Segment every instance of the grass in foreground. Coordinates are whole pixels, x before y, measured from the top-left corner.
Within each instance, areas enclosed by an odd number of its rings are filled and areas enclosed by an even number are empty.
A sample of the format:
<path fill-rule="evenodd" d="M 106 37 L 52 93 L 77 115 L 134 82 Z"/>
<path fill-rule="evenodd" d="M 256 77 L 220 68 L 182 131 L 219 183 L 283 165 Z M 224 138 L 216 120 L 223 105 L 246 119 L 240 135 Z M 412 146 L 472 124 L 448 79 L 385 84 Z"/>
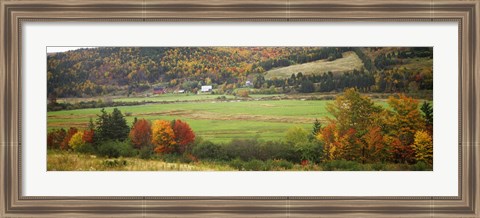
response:
<path fill-rule="evenodd" d="M 161 160 L 146 160 L 138 158 L 119 158 L 113 159 L 101 157 L 98 157 L 94 155 L 60 151 L 48 151 L 47 158 L 47 171 L 230 171 L 234 169 L 226 165 L 225 166 L 208 163 L 191 163 L 191 164 L 176 162 L 178 163 L 168 163 Z"/>
<path fill-rule="evenodd" d="M 363 164 L 351 161 L 345 161 L 341 160 L 318 164 L 311 164 L 301 165 L 282 160 L 270 160 L 264 161 L 256 160 L 244 161 L 237 159 L 229 161 L 220 161 L 216 162 L 208 161 L 202 161 L 187 163 L 183 163 L 179 161 L 173 162 L 169 162 L 159 159 L 152 159 L 146 160 L 134 157 L 126 158 L 115 158 L 115 159 L 100 157 L 93 155 L 62 151 L 57 151 L 49 150 L 47 156 L 47 171 L 430 171 L 433 169 L 422 163 L 418 163 L 413 165 L 385 163 Z"/>

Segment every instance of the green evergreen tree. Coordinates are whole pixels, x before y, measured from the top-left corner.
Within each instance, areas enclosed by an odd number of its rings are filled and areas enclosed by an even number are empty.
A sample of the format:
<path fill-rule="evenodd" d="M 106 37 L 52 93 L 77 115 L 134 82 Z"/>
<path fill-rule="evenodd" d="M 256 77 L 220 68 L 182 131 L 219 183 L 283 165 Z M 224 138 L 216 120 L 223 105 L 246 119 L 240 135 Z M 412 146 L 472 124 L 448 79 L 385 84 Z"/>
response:
<path fill-rule="evenodd" d="M 433 107 L 429 103 L 425 101 L 422 105 L 421 108 L 422 113 L 423 111 L 423 116 L 425 120 L 427 130 L 431 133 L 432 133 L 433 129 Z"/>
<path fill-rule="evenodd" d="M 126 120 L 121 112 L 121 111 L 116 108 L 115 107 L 111 115 L 111 124 L 110 129 L 111 137 L 110 139 L 116 140 L 120 140 L 122 141 L 128 138 L 128 135 L 130 131 L 129 125 L 128 127 Z"/>
<path fill-rule="evenodd" d="M 119 111 L 116 107 L 111 114 L 107 113 L 103 108 L 101 111 L 101 115 L 98 116 L 97 121 L 96 136 L 99 141 L 114 140 L 118 140 L 122 141 L 128 138 L 128 136 L 130 129 L 127 124 L 126 120 L 120 110 Z"/>
<path fill-rule="evenodd" d="M 321 131 L 321 124 L 319 120 L 317 119 L 315 119 L 315 121 L 313 125 L 312 131 L 309 137 L 310 141 L 312 141 L 316 138 L 317 134 Z"/>
<path fill-rule="evenodd" d="M 90 130 L 94 130 L 95 128 L 95 126 L 93 122 L 92 118 L 89 119 L 88 129 Z"/>

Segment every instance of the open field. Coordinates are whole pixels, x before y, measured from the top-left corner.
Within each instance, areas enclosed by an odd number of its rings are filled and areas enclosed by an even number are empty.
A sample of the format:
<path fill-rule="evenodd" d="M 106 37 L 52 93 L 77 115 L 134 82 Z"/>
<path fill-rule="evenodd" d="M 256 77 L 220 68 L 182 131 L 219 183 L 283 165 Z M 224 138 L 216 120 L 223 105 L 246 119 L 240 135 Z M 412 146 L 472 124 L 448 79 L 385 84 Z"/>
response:
<path fill-rule="evenodd" d="M 229 141 L 236 138 L 249 138 L 258 134 L 262 139 L 271 140 L 277 139 L 282 136 L 286 130 L 294 125 L 299 125 L 305 128 L 310 128 L 315 118 L 323 119 L 327 117 L 326 105 L 327 101 L 278 100 L 280 101 L 244 101 L 222 102 L 218 101 L 204 102 L 186 102 L 170 104 L 153 104 L 118 107 L 123 113 L 132 113 L 127 117 L 127 122 L 131 123 L 135 117 L 151 120 L 161 119 L 166 120 L 180 119 L 188 122 L 197 135 L 209 140 L 217 142 L 222 141 Z M 100 109 L 99 108 L 87 109 L 64 111 L 48 112 L 48 128 L 66 128 L 71 127 L 86 128 L 90 118 L 96 120 L 96 114 L 100 114 Z M 106 112 L 111 112 L 114 108 L 106 108 Z"/>
<path fill-rule="evenodd" d="M 278 68 L 270 70 L 265 73 L 265 78 L 270 79 L 274 77 L 279 78 L 288 78 L 294 73 L 303 72 L 301 73 L 305 75 L 312 74 L 322 74 L 330 71 L 333 73 L 341 73 L 354 70 L 355 69 L 359 70 L 364 66 L 362 60 L 353 52 L 343 52 L 343 58 L 340 58 L 333 61 L 322 60 L 301 64 Z"/>
<path fill-rule="evenodd" d="M 293 126 L 297 125 L 309 130 L 316 118 L 324 122 L 330 115 L 326 109 L 327 104 L 332 100 L 315 100 L 285 99 L 283 100 L 262 100 L 244 101 L 236 100 L 218 101 L 220 100 L 180 102 L 165 104 L 150 104 L 118 107 L 124 114 L 128 112 L 127 121 L 130 126 L 135 116 L 139 119 L 155 120 L 160 119 L 167 120 L 180 119 L 189 123 L 196 135 L 214 142 L 227 142 L 233 139 L 245 139 L 256 137 L 265 140 L 277 140 L 283 138 L 286 131 Z M 48 112 L 48 129 L 76 127 L 82 129 L 87 127 L 90 117 L 95 121 L 100 111 L 99 107 L 89 109 L 69 110 Z M 387 106 L 386 100 L 380 99 L 376 99 L 376 103 L 385 107 Z M 111 112 L 114 108 L 105 108 L 107 112 Z M 191 96 L 185 96 L 187 99 Z"/>

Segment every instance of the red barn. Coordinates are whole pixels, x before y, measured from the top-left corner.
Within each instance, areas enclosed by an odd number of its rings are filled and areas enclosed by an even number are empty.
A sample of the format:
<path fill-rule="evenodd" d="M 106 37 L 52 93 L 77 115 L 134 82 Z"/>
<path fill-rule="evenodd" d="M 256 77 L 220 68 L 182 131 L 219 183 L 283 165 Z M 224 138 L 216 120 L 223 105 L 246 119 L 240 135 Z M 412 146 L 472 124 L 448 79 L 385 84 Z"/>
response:
<path fill-rule="evenodd" d="M 166 90 L 162 87 L 155 87 L 153 90 L 153 94 L 165 94 L 166 92 Z"/>

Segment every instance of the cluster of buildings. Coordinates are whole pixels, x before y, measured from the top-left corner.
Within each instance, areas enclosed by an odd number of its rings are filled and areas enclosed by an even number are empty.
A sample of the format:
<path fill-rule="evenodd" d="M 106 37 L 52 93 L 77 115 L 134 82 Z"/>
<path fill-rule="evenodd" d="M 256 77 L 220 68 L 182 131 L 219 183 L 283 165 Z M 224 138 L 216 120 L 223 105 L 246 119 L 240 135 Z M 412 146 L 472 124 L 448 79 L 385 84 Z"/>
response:
<path fill-rule="evenodd" d="M 153 94 L 166 94 L 168 92 L 166 88 L 162 87 L 154 87 L 153 90 Z M 203 93 L 207 93 L 212 91 L 213 89 L 214 88 L 210 85 L 205 85 L 207 86 L 201 86 L 201 88 L 200 92 Z M 185 93 L 185 91 L 184 89 L 180 89 L 173 92 L 173 93 L 177 93 L 180 94 Z"/>

